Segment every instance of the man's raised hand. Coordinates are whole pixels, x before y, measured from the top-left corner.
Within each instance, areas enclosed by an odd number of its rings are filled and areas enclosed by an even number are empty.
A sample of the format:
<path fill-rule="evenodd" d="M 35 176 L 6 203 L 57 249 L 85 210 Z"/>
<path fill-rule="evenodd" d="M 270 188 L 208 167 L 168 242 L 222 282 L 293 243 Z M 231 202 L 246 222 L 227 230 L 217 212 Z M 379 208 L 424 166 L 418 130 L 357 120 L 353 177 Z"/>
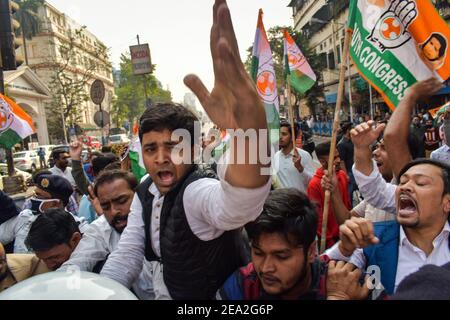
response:
<path fill-rule="evenodd" d="M 71 159 L 77 161 L 81 161 L 82 148 L 82 144 L 80 142 L 76 141 L 70 144 L 70 155 Z"/>
<path fill-rule="evenodd" d="M 231 18 L 229 9 L 225 0 L 216 0 L 213 9 L 213 25 L 211 31 L 211 35 L 210 44 L 215 77 L 214 89 L 210 93 L 201 80 L 196 75 L 189 75 L 185 77 L 184 82 L 193 92 L 198 98 L 211 120 L 219 127 L 223 129 L 266 129 L 267 125 L 265 111 L 262 103 L 259 97 L 253 82 L 247 73 L 241 60 Z"/>
<path fill-rule="evenodd" d="M 378 141 L 377 140 L 383 132 L 387 125 L 383 124 L 378 125 L 374 130 L 376 123 L 371 120 L 366 123 L 362 123 L 351 130 L 351 139 L 356 149 L 357 148 L 367 148 L 375 142 Z"/>
<path fill-rule="evenodd" d="M 347 257 L 351 256 L 356 249 L 359 248 L 363 249 L 371 245 L 379 244 L 379 239 L 375 236 L 374 232 L 373 223 L 368 220 L 363 218 L 353 217 L 340 226 L 340 240 L 339 247 L 342 254 Z"/>

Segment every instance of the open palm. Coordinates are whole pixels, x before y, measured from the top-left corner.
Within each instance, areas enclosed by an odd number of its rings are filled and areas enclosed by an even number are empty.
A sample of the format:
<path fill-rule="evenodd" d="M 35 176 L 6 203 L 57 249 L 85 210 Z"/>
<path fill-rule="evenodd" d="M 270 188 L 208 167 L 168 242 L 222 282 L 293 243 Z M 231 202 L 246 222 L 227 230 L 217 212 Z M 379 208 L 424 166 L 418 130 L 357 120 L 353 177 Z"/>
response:
<path fill-rule="evenodd" d="M 374 129 L 376 123 L 372 120 L 366 123 L 363 123 L 354 128 L 351 132 L 351 139 L 355 147 L 363 148 L 364 147 L 368 147 L 376 141 L 384 130 L 386 126 L 385 124 L 381 124 Z"/>
<path fill-rule="evenodd" d="M 202 82 L 196 75 L 188 75 L 185 79 L 185 83 L 196 95 L 210 118 L 219 128 L 226 129 L 241 129 L 246 130 L 251 128 L 258 129 L 265 129 L 267 126 L 264 108 L 256 90 L 255 86 L 247 73 L 241 60 L 229 10 L 225 0 L 216 0 L 213 11 L 214 16 L 210 42 L 215 78 L 214 88 L 210 93 Z"/>

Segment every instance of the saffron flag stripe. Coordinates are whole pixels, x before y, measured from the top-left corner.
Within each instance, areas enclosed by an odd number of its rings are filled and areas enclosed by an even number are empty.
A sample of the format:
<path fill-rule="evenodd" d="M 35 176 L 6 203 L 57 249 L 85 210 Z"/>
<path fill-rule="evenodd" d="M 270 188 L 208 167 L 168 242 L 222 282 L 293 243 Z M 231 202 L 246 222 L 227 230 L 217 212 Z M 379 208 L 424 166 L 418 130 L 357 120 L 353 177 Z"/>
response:
<path fill-rule="evenodd" d="M 0 94 L 0 144 L 9 149 L 22 140 L 36 132 L 33 123 L 32 118 L 25 113 L 20 106 L 6 96 Z"/>
<path fill-rule="evenodd" d="M 293 89 L 302 94 L 306 93 L 317 82 L 317 78 L 314 72 L 302 52 L 296 44 L 293 38 L 289 34 L 287 30 L 284 30 L 284 46 L 285 74 Z"/>
<path fill-rule="evenodd" d="M 279 142 L 279 127 L 280 123 L 278 94 L 277 83 L 272 54 L 269 41 L 266 32 L 263 22 L 263 11 L 260 9 L 258 17 L 257 28 L 253 48 L 253 52 L 251 76 L 255 82 L 258 93 L 264 104 L 266 115 L 268 128 L 270 131 L 270 140 L 272 144 Z"/>
<path fill-rule="evenodd" d="M 443 81 L 450 76 L 447 50 L 450 37 L 450 30 L 434 8 L 428 1 L 386 0 L 381 2 L 370 0 L 357 0 L 350 3 L 349 27 L 353 33 L 351 42 L 350 55 L 359 73 L 381 94 L 391 109 L 395 109 L 403 98 L 407 89 L 418 81 L 424 80 L 433 76 Z M 432 46 L 426 42 L 431 40 Z"/>

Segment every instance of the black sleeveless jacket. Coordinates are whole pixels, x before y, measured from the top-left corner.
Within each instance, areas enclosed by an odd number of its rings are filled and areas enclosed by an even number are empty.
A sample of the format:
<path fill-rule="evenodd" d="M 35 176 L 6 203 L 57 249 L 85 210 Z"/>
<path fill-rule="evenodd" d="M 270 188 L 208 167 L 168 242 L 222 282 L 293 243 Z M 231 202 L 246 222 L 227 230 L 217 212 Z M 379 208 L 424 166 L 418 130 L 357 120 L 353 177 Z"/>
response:
<path fill-rule="evenodd" d="M 242 245 L 241 230 L 225 232 L 222 236 L 211 241 L 202 241 L 193 233 L 189 225 L 184 211 L 183 196 L 186 188 L 193 182 L 203 178 L 217 178 L 216 174 L 211 170 L 198 169 L 195 165 L 184 179 L 177 184 L 170 192 L 165 195 L 161 216 L 160 237 L 161 259 L 154 253 L 151 244 L 151 223 L 152 207 L 154 196 L 148 191 L 153 181 L 149 178 L 138 187 L 137 194 L 142 204 L 146 238 L 145 249 L 145 256 L 148 261 L 160 261 L 163 265 L 163 273 L 164 281 L 172 298 L 176 300 L 200 300 L 213 299 L 216 292 L 233 272 L 245 263 L 242 258 Z"/>

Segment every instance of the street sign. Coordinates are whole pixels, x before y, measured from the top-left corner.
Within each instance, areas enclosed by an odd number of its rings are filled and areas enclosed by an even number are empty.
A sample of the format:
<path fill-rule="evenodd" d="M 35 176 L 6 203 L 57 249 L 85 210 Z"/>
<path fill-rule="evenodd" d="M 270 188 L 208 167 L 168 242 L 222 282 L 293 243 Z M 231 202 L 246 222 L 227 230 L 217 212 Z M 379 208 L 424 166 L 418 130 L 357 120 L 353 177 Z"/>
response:
<path fill-rule="evenodd" d="M 131 57 L 133 70 L 133 75 L 140 75 L 152 73 L 152 67 L 150 49 L 148 44 L 144 44 L 140 45 L 130 46 Z"/>
<path fill-rule="evenodd" d="M 99 105 L 102 103 L 105 97 L 105 87 L 102 81 L 98 80 L 95 80 L 91 87 L 90 93 L 92 101 L 95 103 L 93 104 Z"/>
<path fill-rule="evenodd" d="M 102 128 L 110 124 L 110 116 L 108 112 L 104 111 L 99 111 L 95 113 L 94 117 L 94 121 L 96 124 L 98 126 Z"/>
<path fill-rule="evenodd" d="M 154 103 L 152 99 L 148 98 L 146 101 L 146 108 L 150 108 L 154 106 Z"/>

